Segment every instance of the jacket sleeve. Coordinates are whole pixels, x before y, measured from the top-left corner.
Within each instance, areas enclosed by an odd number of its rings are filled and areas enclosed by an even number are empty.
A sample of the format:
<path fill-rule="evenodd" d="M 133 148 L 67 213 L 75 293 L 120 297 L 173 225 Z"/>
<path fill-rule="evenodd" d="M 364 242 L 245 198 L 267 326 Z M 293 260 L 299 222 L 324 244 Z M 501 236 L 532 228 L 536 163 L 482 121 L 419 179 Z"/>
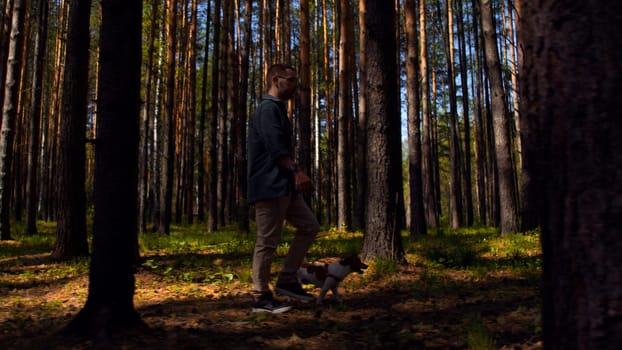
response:
<path fill-rule="evenodd" d="M 262 104 L 256 121 L 257 125 L 257 131 L 263 141 L 271 162 L 276 162 L 280 157 L 289 155 L 291 157 L 291 144 L 290 131 L 287 124 L 283 122 L 282 112 L 277 104 L 271 102 Z"/>

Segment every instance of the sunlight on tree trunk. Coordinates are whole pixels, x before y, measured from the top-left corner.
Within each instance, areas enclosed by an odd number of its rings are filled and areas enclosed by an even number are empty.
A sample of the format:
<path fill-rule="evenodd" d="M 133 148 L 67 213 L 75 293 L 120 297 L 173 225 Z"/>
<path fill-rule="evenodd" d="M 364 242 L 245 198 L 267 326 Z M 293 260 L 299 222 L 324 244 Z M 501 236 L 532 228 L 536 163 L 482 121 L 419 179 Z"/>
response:
<path fill-rule="evenodd" d="M 0 240 L 8 240 L 12 239 L 11 234 L 10 215 L 12 170 L 15 130 L 17 115 L 20 83 L 21 83 L 22 48 L 25 38 L 23 31 L 24 26 L 25 8 L 25 1 L 21 0 L 15 0 L 13 4 L 12 18 L 6 75 L 6 80 L 4 88 L 4 96 L 0 137 Z"/>
<path fill-rule="evenodd" d="M 392 3 L 381 0 L 366 0 L 366 30 L 369 34 L 366 47 L 367 94 L 369 103 L 367 147 L 367 185 L 368 193 L 364 240 L 361 255 L 364 259 L 383 258 L 403 262 L 404 256 L 401 235 L 401 221 L 398 214 L 399 198 L 402 178 L 401 155 L 401 141 L 392 136 L 392 132 L 400 127 L 397 99 L 397 62 L 394 54 L 396 46 L 395 38 L 394 7 Z"/>

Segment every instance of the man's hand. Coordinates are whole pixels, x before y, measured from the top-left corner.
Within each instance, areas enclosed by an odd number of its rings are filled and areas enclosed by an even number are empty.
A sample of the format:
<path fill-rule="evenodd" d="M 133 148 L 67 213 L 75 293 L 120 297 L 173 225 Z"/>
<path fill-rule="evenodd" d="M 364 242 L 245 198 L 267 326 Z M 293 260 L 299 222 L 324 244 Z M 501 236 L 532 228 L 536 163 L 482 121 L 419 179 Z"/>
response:
<path fill-rule="evenodd" d="M 295 186 L 297 191 L 302 192 L 300 193 L 310 194 L 314 191 L 314 187 L 312 182 L 310 178 L 300 169 L 299 169 L 293 173 L 295 181 Z"/>
<path fill-rule="evenodd" d="M 310 178 L 298 167 L 293 159 L 289 156 L 282 156 L 277 162 L 279 166 L 283 168 L 288 170 L 293 168 L 293 174 L 295 182 L 295 189 L 299 192 L 307 194 L 311 194 L 314 190 L 313 184 Z"/>

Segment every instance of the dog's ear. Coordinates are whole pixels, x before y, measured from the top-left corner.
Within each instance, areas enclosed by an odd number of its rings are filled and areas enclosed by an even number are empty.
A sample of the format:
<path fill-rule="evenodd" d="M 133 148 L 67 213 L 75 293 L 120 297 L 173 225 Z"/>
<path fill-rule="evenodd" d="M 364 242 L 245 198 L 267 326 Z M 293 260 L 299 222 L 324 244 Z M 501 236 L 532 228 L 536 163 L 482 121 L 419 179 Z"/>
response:
<path fill-rule="evenodd" d="M 354 268 L 354 271 L 359 272 L 357 273 L 361 274 L 364 272 L 361 270 L 364 270 L 368 268 L 368 265 L 363 262 L 357 255 L 353 264 Z"/>
<path fill-rule="evenodd" d="M 359 259 L 358 255 L 352 255 L 342 258 L 340 262 L 342 262 L 343 265 L 354 264 L 358 262 L 356 261 L 360 262 L 360 257 Z"/>

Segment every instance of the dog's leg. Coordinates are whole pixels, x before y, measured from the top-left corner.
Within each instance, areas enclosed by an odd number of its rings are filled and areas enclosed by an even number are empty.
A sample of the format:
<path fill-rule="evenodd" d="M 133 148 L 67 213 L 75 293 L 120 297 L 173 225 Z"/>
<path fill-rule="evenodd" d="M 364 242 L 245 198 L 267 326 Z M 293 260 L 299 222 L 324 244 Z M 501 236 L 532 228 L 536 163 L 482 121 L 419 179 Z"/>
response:
<path fill-rule="evenodd" d="M 331 287 L 332 295 L 333 293 L 333 298 L 334 298 L 336 302 L 341 303 L 342 301 L 338 292 L 338 284 L 335 284 L 335 285 Z"/>
<path fill-rule="evenodd" d="M 332 287 L 331 287 L 334 282 L 332 278 L 330 277 L 328 277 L 324 282 L 324 284 L 323 284 L 319 295 L 317 300 L 317 304 L 322 304 L 325 297 L 327 293 Z"/>

